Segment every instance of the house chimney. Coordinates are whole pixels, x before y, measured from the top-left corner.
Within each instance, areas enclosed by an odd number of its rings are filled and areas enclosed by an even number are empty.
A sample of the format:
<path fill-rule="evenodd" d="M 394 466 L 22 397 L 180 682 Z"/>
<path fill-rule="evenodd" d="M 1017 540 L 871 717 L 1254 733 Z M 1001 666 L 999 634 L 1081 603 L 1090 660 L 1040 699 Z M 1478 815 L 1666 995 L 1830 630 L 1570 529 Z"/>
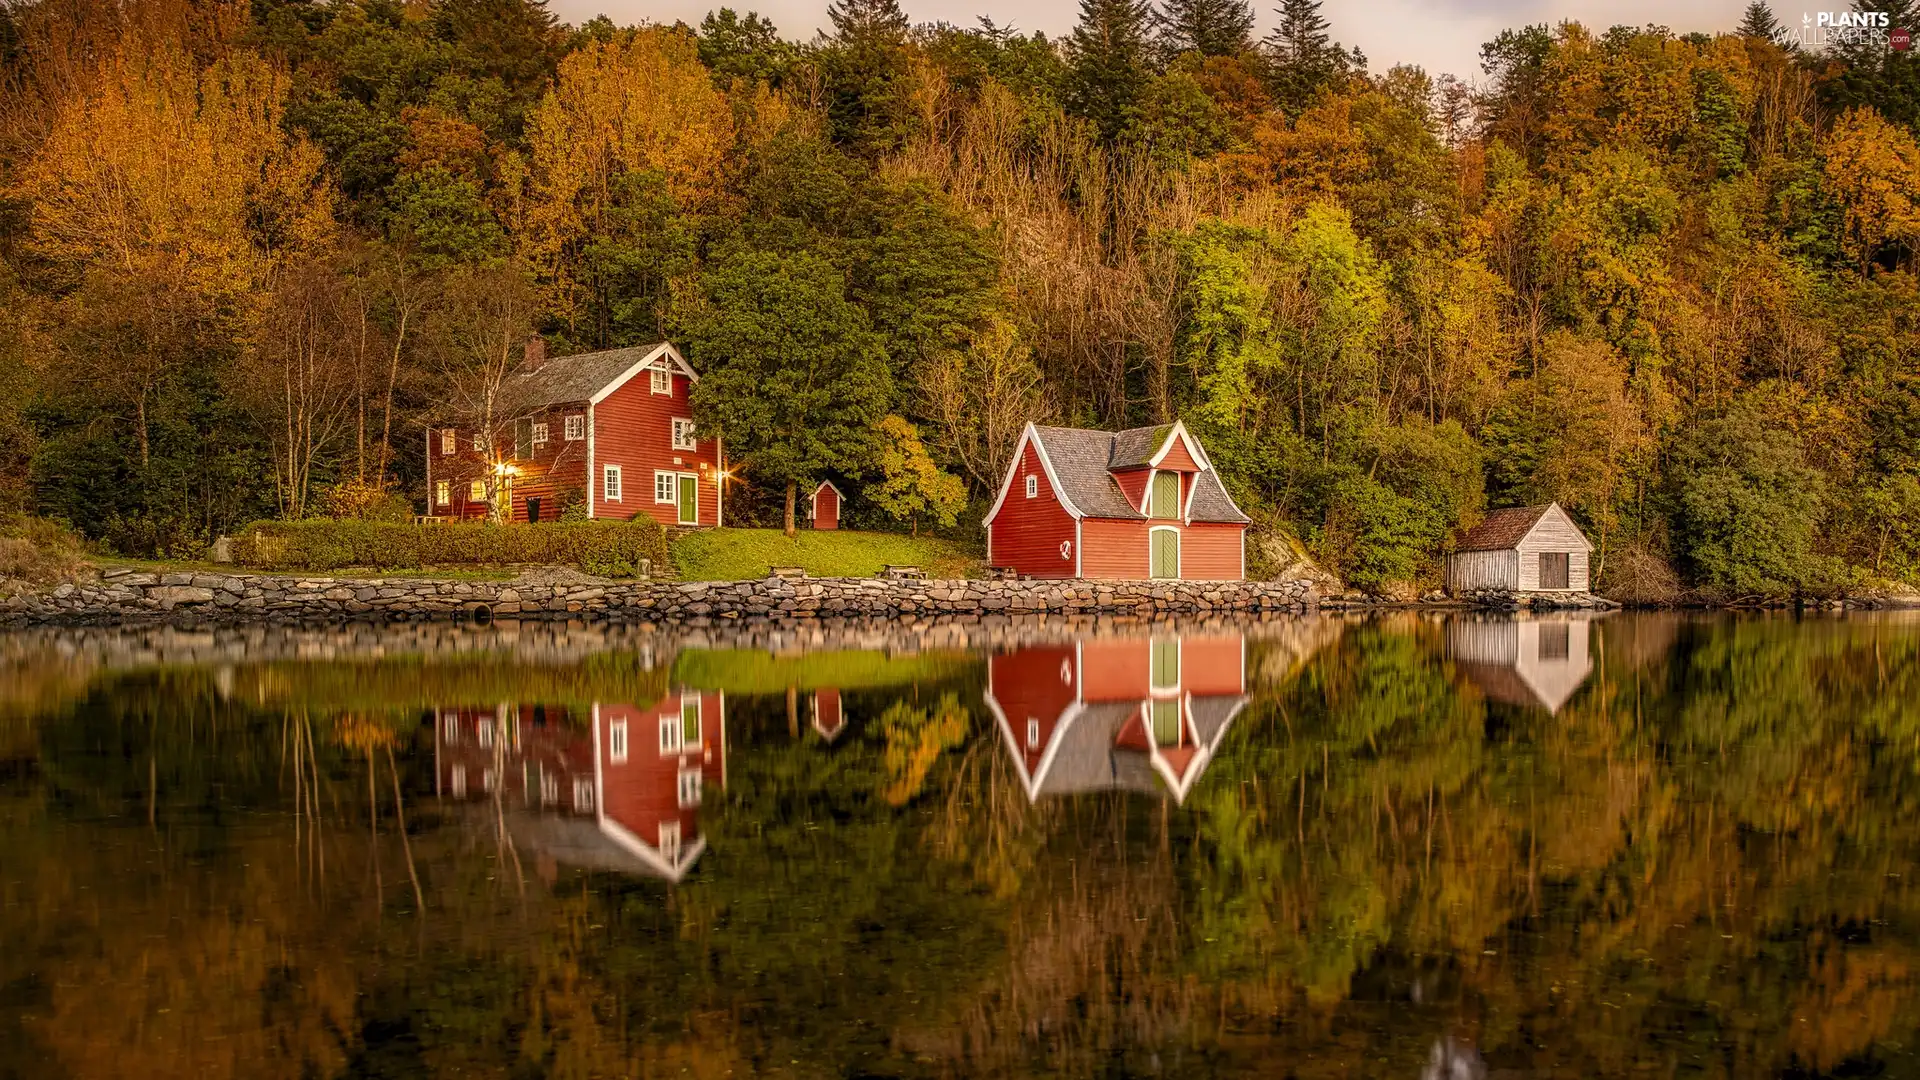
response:
<path fill-rule="evenodd" d="M 546 359 L 546 344 L 542 336 L 536 334 L 529 337 L 526 341 L 524 347 L 525 366 L 530 370 L 538 370 L 544 363 Z"/>

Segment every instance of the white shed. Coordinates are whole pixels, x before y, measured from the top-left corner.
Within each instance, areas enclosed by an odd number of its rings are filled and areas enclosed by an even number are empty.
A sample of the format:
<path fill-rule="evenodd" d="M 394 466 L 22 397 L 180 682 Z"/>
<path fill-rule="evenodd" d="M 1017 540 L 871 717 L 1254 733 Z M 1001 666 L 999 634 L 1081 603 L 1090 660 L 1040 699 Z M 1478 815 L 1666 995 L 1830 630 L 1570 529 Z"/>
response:
<path fill-rule="evenodd" d="M 1583 593 L 1590 590 L 1589 567 L 1592 546 L 1558 502 L 1540 506 L 1494 510 L 1463 536 L 1447 562 L 1446 585 L 1453 594 L 1482 589 L 1497 589 L 1522 593 L 1553 592 Z"/>

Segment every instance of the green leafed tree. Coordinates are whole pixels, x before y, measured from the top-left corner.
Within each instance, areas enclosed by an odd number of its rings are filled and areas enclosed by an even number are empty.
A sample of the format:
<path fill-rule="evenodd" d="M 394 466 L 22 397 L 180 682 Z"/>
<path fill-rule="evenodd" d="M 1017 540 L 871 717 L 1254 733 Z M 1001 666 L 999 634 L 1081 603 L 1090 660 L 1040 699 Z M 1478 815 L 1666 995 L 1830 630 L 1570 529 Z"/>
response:
<path fill-rule="evenodd" d="M 789 253 L 737 248 L 714 259 L 699 281 L 699 295 L 680 312 L 681 338 L 704 374 L 693 395 L 696 420 L 725 440 L 726 447 L 758 480 L 785 488 L 784 529 L 793 535 L 798 488 L 828 471 L 857 475 L 866 470 L 871 428 L 884 416 L 892 387 L 885 356 L 864 312 L 847 299 L 845 274 L 824 257 L 809 251 Z"/>

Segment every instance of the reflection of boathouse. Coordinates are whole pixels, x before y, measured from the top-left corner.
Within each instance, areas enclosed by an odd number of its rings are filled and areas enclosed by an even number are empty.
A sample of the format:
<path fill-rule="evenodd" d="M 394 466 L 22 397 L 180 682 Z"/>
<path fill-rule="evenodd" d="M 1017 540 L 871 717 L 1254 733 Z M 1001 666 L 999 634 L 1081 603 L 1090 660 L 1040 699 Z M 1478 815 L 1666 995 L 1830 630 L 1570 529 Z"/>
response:
<path fill-rule="evenodd" d="M 588 711 L 543 705 L 443 708 L 437 711 L 435 727 L 436 791 L 442 798 L 499 803 L 517 843 L 566 864 L 679 879 L 704 849 L 698 815 L 704 788 L 725 783 L 724 697 L 719 692 L 677 691 L 646 707 L 628 703 L 597 703 Z"/>
<path fill-rule="evenodd" d="M 990 659 L 985 703 L 995 716 L 1029 798 L 1113 789 L 1155 792 L 1166 790 L 1182 801 L 1206 767 L 1235 716 L 1246 705 L 1244 640 L 1236 635 L 1191 635 L 1129 639 L 1088 639 L 1065 645 L 1031 646 Z"/>
<path fill-rule="evenodd" d="M 1556 714 L 1593 670 L 1589 649 L 1591 622 L 1583 617 L 1565 615 L 1525 619 L 1450 622 L 1447 627 L 1447 649 L 1456 669 L 1474 683 L 1488 699 L 1525 707 L 1537 707 Z"/>

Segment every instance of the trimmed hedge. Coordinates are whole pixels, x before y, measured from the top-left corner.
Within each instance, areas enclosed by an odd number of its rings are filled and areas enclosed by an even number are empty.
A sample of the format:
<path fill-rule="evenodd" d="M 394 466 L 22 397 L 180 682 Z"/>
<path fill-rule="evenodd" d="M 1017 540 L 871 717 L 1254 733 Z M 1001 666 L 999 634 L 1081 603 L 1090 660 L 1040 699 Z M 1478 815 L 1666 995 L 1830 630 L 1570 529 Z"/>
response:
<path fill-rule="evenodd" d="M 250 524 L 233 537 L 232 552 L 236 565 L 269 571 L 325 571 L 349 568 L 389 570 L 522 564 L 571 565 L 589 573 L 613 577 L 633 576 L 640 571 L 642 560 L 649 560 L 656 575 L 668 568 L 666 533 L 659 523 L 644 515 L 631 521 L 592 521 L 502 525 L 474 522 L 423 525 L 344 520 L 263 521 Z"/>

